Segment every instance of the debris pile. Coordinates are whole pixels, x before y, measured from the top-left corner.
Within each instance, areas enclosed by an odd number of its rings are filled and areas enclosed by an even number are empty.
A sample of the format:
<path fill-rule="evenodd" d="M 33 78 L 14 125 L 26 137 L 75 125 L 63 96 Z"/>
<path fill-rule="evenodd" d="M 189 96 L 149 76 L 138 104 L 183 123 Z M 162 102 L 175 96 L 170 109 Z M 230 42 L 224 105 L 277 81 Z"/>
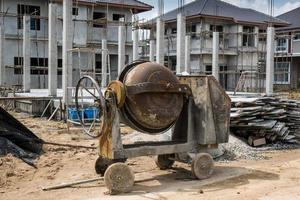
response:
<path fill-rule="evenodd" d="M 29 165 L 34 166 L 34 159 L 36 159 L 42 151 L 43 142 L 44 141 L 40 139 L 21 123 L 2 108 L 0 106 L 0 156 L 2 155 L 11 154 L 21 159 Z"/>
<path fill-rule="evenodd" d="M 231 120 L 231 131 L 236 135 L 247 139 L 249 144 L 253 146 L 258 146 L 279 141 L 290 143 L 300 143 L 300 101 L 294 100 L 281 99 L 276 97 L 263 97 L 255 98 L 237 97 L 232 97 Z"/>

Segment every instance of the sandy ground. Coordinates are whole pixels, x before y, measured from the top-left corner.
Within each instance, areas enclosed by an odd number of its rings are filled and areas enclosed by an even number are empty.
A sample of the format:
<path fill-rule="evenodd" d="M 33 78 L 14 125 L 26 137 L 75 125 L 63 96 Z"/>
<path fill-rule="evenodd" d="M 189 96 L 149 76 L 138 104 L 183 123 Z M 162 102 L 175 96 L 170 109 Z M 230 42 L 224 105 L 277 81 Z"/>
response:
<path fill-rule="evenodd" d="M 74 148 L 45 145 L 45 152 L 37 162 L 37 169 L 32 168 L 18 159 L 8 155 L 4 157 L 0 158 L 0 200 L 11 200 L 70 199 L 74 200 L 81 199 L 87 200 L 118 199 L 192 199 L 240 199 L 257 199 L 264 200 L 300 199 L 300 149 L 262 152 L 268 159 L 256 161 L 254 160 L 239 160 L 227 162 L 217 162 L 214 174 L 210 179 L 200 181 L 193 179 L 190 170 L 190 166 L 176 162 L 173 169 L 162 171 L 156 167 L 152 157 L 142 157 L 128 160 L 127 163 L 135 171 L 136 181 L 133 192 L 126 194 L 111 196 L 105 194 L 106 189 L 101 181 L 91 183 L 58 190 L 48 191 L 42 191 L 43 187 L 79 180 L 98 177 L 94 170 L 94 163 L 97 157 L 97 149 Z M 72 129 L 68 133 L 65 124 L 58 122 L 48 122 L 43 119 L 34 119 L 24 115 L 16 114 L 17 118 L 19 119 L 36 134 L 47 141 L 78 145 L 97 146 L 97 140 L 92 140 L 86 137 L 80 130 Z"/>

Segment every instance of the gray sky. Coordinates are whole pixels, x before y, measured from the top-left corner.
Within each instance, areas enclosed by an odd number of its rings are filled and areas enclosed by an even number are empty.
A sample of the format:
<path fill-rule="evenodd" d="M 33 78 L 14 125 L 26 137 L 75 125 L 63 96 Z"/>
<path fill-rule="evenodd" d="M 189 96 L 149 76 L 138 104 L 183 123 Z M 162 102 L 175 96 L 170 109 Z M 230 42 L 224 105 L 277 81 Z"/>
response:
<path fill-rule="evenodd" d="M 222 0 L 224 1 L 241 7 L 250 8 L 257 10 L 264 13 L 268 14 L 268 4 L 269 0 Z M 300 0 L 274 0 L 275 4 L 274 10 L 275 16 L 286 12 L 298 7 L 300 7 Z M 151 11 L 140 14 L 140 19 L 150 19 L 156 16 L 157 15 L 157 11 L 156 9 L 158 0 L 139 0 L 141 1 L 151 5 L 155 8 Z M 164 0 L 165 13 L 166 12 L 167 12 L 174 9 L 178 7 L 178 0 Z M 185 0 L 186 3 L 192 2 L 194 0 Z"/>

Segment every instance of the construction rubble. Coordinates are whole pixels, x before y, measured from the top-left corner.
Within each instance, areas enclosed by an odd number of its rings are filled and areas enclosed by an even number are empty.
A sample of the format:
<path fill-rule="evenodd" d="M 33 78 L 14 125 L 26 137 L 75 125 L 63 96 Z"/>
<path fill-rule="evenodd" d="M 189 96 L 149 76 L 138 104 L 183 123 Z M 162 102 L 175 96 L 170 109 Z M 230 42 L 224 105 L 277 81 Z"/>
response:
<path fill-rule="evenodd" d="M 256 146 L 260 146 L 269 143 L 274 143 L 279 141 L 287 143 L 296 143 L 300 144 L 300 101 L 294 100 L 283 99 L 276 97 L 241 97 L 231 96 L 232 103 L 231 114 L 230 113 L 231 121 L 231 132 L 237 136 L 244 138 L 248 141 L 249 145 Z"/>

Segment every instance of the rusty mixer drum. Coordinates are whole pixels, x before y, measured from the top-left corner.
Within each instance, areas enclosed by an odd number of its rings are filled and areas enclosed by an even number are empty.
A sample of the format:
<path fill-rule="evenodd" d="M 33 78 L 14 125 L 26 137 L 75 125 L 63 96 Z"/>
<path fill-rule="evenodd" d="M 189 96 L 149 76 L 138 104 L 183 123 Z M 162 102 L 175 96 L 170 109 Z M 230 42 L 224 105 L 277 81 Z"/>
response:
<path fill-rule="evenodd" d="M 121 110 L 121 114 L 124 123 L 140 131 L 152 134 L 159 133 L 168 129 L 173 125 L 182 111 L 184 98 L 183 97 L 183 93 L 177 92 L 171 89 L 180 85 L 180 83 L 176 76 L 167 68 L 160 64 L 148 62 L 141 62 L 139 63 L 133 63 L 125 68 L 119 78 L 119 79 L 124 85 L 126 89 L 126 97 L 124 105 Z"/>

